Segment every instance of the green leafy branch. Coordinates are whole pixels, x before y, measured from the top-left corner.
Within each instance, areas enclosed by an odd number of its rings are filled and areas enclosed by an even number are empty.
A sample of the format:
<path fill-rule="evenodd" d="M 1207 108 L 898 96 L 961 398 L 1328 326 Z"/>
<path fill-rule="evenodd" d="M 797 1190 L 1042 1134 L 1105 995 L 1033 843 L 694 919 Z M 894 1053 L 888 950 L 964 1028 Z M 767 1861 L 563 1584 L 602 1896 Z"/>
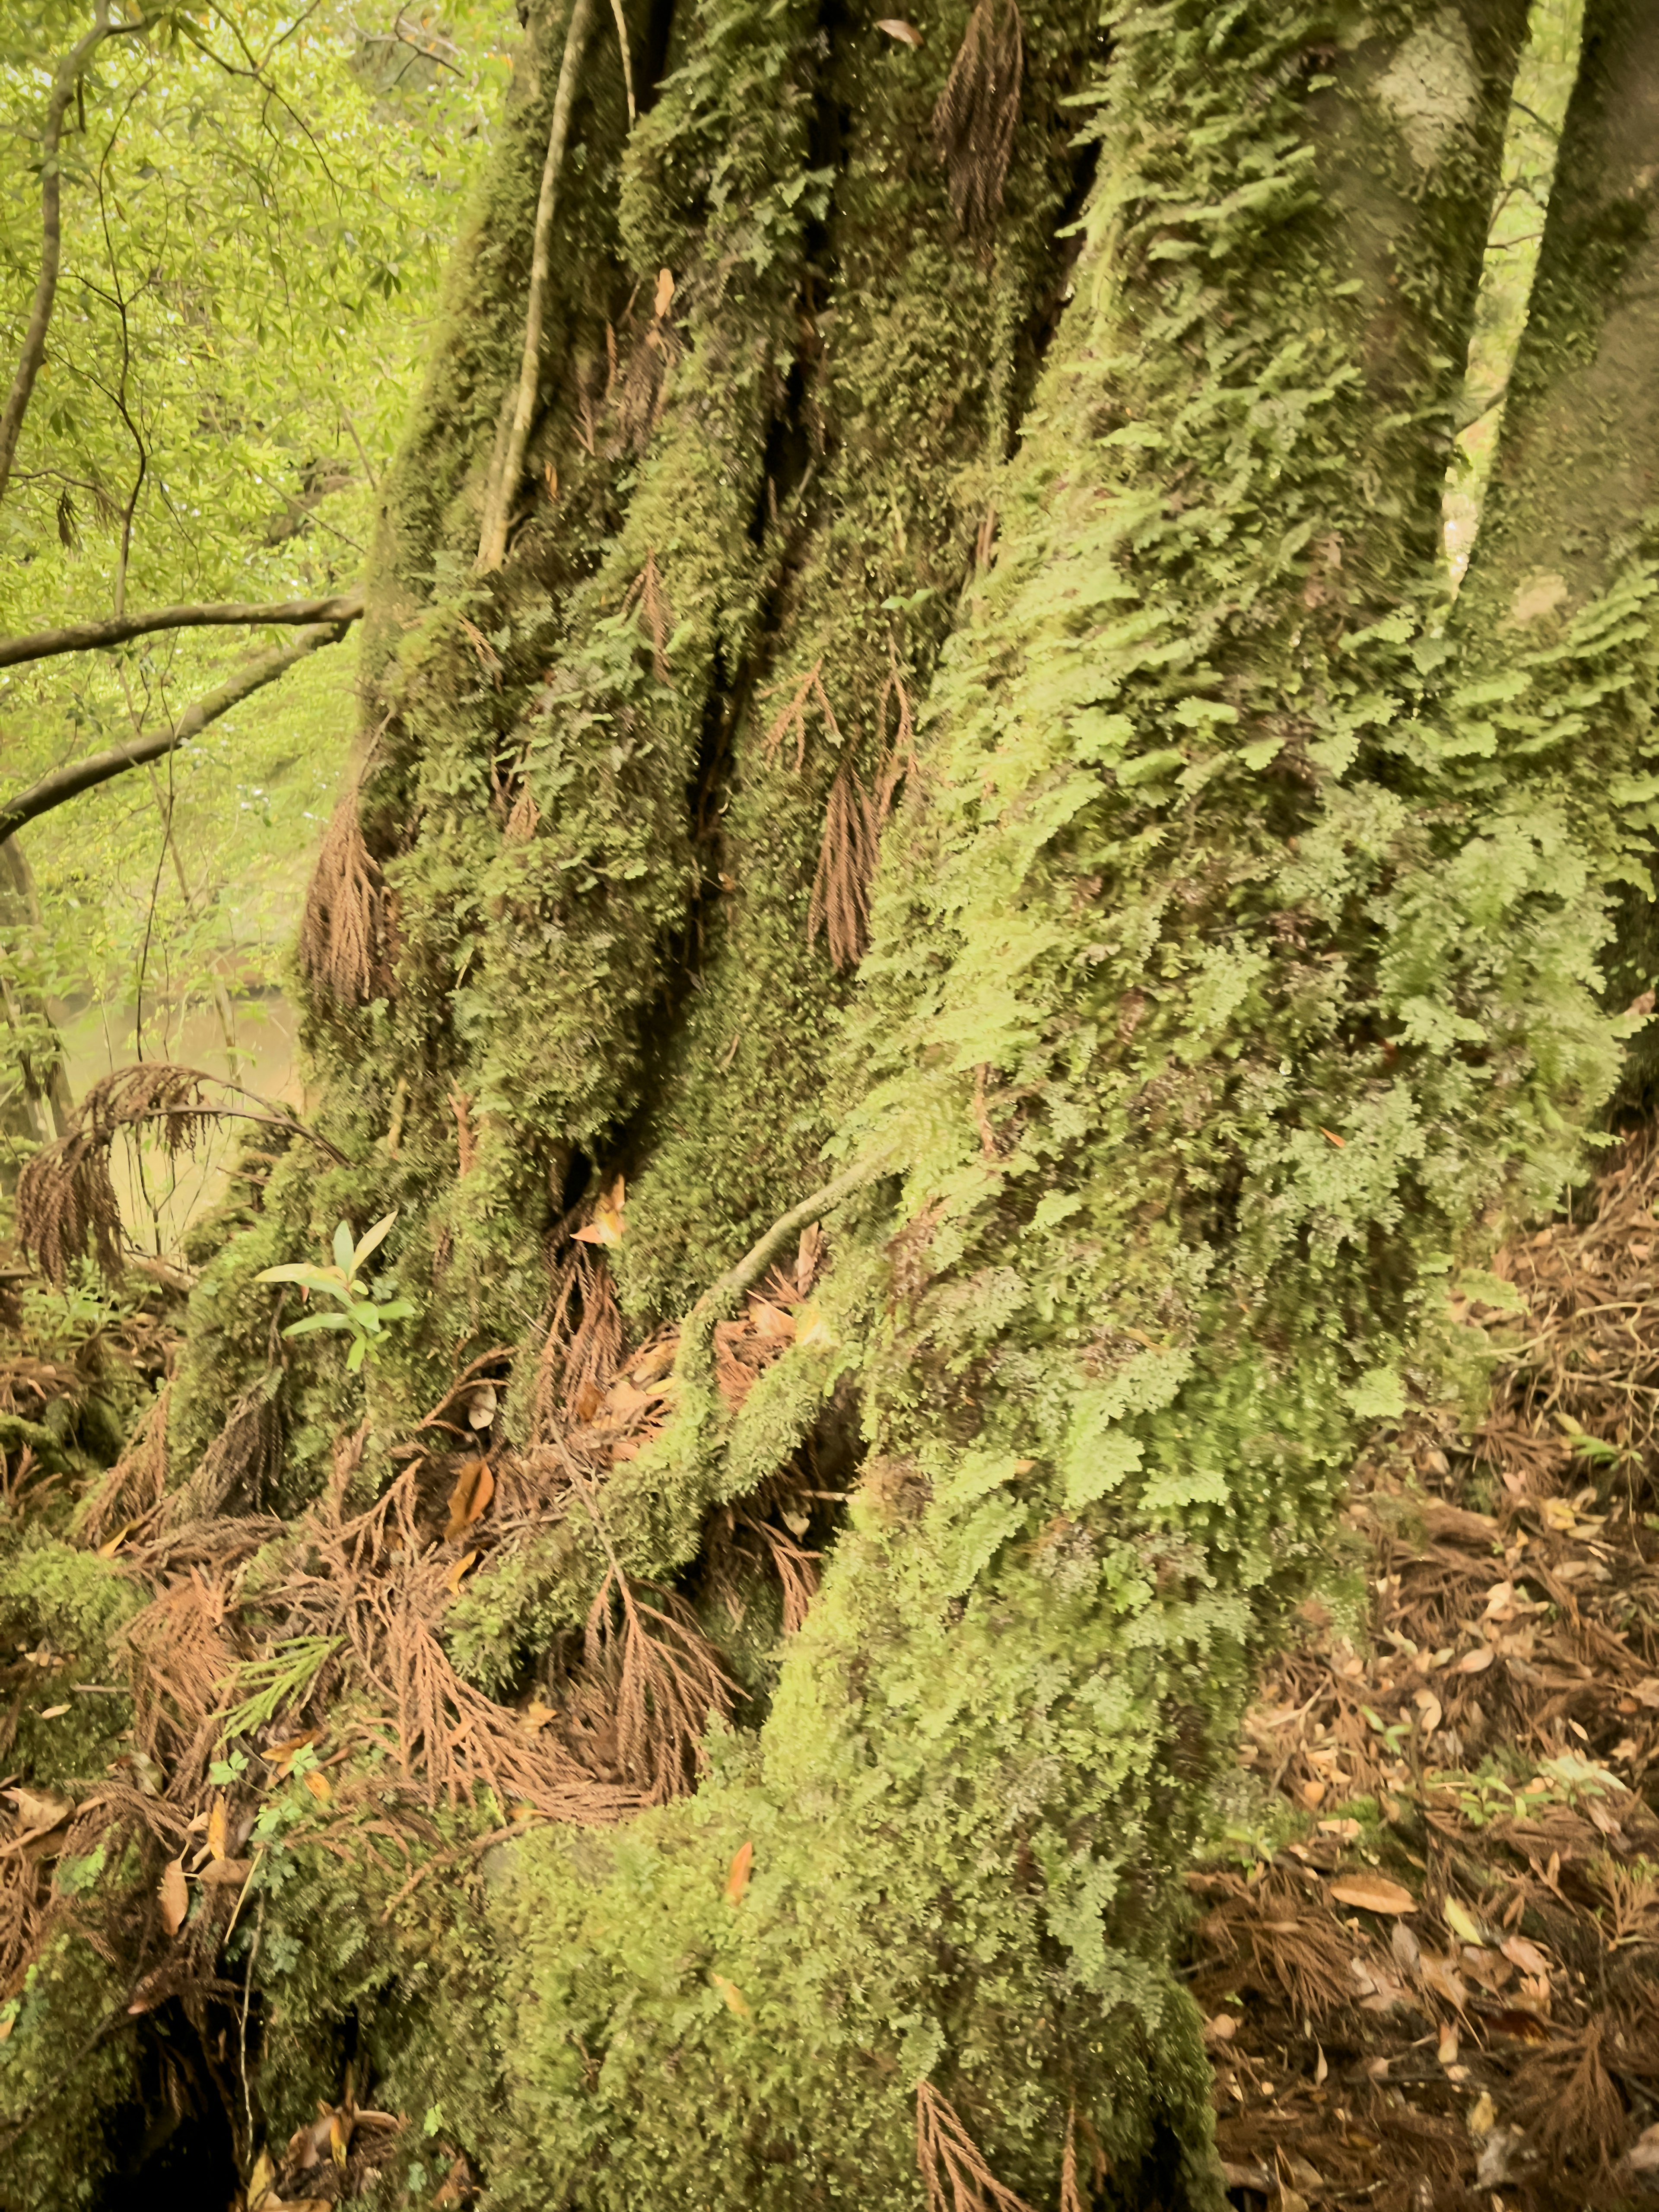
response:
<path fill-rule="evenodd" d="M 378 1220 L 354 1246 L 350 1224 L 343 1220 L 337 1225 L 332 1247 L 335 1266 L 325 1267 L 295 1263 L 264 1269 L 254 1278 L 255 1281 L 296 1285 L 307 1293 L 336 1299 L 342 1310 L 311 1312 L 282 1331 L 286 1339 L 321 1330 L 344 1331 L 352 1338 L 347 1358 L 348 1370 L 356 1372 L 389 1322 L 410 1317 L 416 1310 L 407 1299 L 377 1300 L 359 1273 L 364 1261 L 382 1242 L 397 1219 L 396 1210 Z"/>
<path fill-rule="evenodd" d="M 274 1719 L 285 1706 L 296 1704 L 341 1644 L 341 1638 L 319 1636 L 295 1638 L 242 1665 L 237 1671 L 236 1687 L 246 1694 L 223 1715 L 222 1741 L 249 1735 Z"/>

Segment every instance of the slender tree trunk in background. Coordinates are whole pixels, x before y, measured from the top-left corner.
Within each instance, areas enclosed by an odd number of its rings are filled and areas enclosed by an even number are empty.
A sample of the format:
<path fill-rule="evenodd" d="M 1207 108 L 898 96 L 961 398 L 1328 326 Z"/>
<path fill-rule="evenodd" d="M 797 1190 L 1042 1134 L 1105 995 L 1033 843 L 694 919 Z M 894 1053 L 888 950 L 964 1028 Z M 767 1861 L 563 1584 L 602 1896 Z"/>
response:
<path fill-rule="evenodd" d="M 21 1139 L 27 1148 L 65 1133 L 72 1106 L 59 1041 L 47 1006 L 14 973 L 0 951 L 0 1016 L 9 1034 L 6 1058 L 15 1070 L 15 1089 L 8 1091 L 0 1111 L 0 1147 L 10 1138 Z M 40 920 L 33 877 L 21 846 L 14 836 L 0 839 L 0 933 L 21 929 Z M 19 1163 L 0 1155 L 0 1176 L 14 1183 Z"/>
<path fill-rule="evenodd" d="M 324 1130 L 350 1165 L 279 1156 L 259 1206 L 206 1260 L 172 1409 L 172 1483 L 183 1486 L 269 1377 L 289 1446 L 264 1501 L 295 1521 L 340 1462 L 368 1499 L 470 1362 L 497 1379 L 481 1434 L 532 1508 L 479 1521 L 442 1603 L 447 1658 L 496 1705 L 581 1697 L 616 1604 L 690 1605 L 742 1693 L 691 1794 L 603 1827 L 567 1814 L 416 1888 L 343 1843 L 285 1853 L 260 1926 L 261 2101 L 273 2142 L 336 2090 L 343 2063 L 471 2160 L 501 2206 L 916 2207 L 952 2109 L 999 2183 L 1037 2206 L 1218 2205 L 1200 2024 L 1168 1963 L 1183 1867 L 1232 1747 L 1255 1651 L 1316 1565 L 1362 1428 L 1434 1390 L 1446 1278 L 1559 1192 L 1618 1074 L 1623 1025 L 1598 1004 L 1607 902 L 1644 836 L 1653 574 L 1638 521 L 1615 543 L 1587 512 L 1572 621 L 1540 647 L 1507 622 L 1523 446 L 1565 341 L 1520 372 L 1491 555 L 1446 632 L 1439 504 L 1524 0 L 1411 0 L 1350 20 L 1280 0 L 1121 7 L 1103 45 L 1091 13 L 945 0 L 919 46 L 795 1 L 696 0 L 630 25 L 647 97 L 629 137 L 617 54 L 592 40 L 569 125 L 548 271 L 538 413 L 501 513 L 535 501 L 496 574 L 471 574 L 502 403 L 521 358 L 532 228 L 568 11 L 538 8 L 496 157 L 459 248 L 430 380 L 385 500 L 364 625 L 364 750 L 321 862 L 301 949 Z M 252 1278 L 397 1206 L 391 1265 L 420 1316 L 358 1378 L 315 1336 L 271 1367 L 270 1295 Z M 783 1480 L 822 1569 L 815 1601 L 790 1633 L 768 1575 L 719 1549 L 736 1516 L 765 1518 Z M 861 1166 L 764 1311 L 713 1285 L 807 1194 Z M 643 1448 L 605 1443 L 623 1358 L 660 1338 L 670 1394 Z M 1651 61 L 1632 47 L 1619 125 L 1659 174 Z M 1620 278 L 1648 247 L 1638 222 L 1589 298 L 1622 331 Z M 661 1681 L 592 1758 L 610 1784 Z M 428 1452 L 428 1487 L 461 1480 L 461 1443 Z M 733 1384 L 733 1321 L 770 1362 Z M 1594 33 L 1637 39 L 1638 10 L 1606 8 Z M 1587 90 L 1568 130 L 1611 129 Z"/>

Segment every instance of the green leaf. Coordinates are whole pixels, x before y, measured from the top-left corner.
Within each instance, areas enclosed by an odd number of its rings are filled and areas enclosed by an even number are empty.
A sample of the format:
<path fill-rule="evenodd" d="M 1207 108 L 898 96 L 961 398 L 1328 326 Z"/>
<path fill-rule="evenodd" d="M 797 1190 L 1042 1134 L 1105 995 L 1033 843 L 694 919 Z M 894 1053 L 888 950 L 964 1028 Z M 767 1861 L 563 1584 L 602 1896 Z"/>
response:
<path fill-rule="evenodd" d="M 352 1234 L 349 1224 L 343 1218 L 337 1226 L 332 1241 L 333 1257 L 343 1279 L 348 1282 L 356 1270 Z"/>
<path fill-rule="evenodd" d="M 356 1326 L 348 1313 L 319 1313 L 307 1316 L 285 1328 L 282 1333 L 286 1339 L 321 1330 L 343 1330 L 356 1334 Z"/>
<path fill-rule="evenodd" d="M 351 1256 L 348 1272 L 355 1275 L 367 1257 L 383 1242 L 398 1218 L 398 1209 L 393 1209 L 374 1224 L 357 1244 Z"/>

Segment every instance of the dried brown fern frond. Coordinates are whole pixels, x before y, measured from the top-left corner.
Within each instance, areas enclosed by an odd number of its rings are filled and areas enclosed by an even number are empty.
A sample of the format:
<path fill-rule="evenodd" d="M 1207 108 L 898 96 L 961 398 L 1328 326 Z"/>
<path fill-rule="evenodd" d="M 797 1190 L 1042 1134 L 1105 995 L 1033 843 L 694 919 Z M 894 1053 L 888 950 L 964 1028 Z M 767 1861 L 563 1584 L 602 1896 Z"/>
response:
<path fill-rule="evenodd" d="M 926 2079 L 917 2084 L 916 2156 L 931 2212 L 1032 2212 L 1026 2201 L 999 2182 L 951 2104 Z"/>
<path fill-rule="evenodd" d="M 1513 2081 L 1515 2112 L 1552 2172 L 1558 2172 L 1588 2145 L 1595 2145 L 1607 2161 L 1617 2156 L 1635 2131 L 1623 2100 L 1603 2059 L 1603 2027 L 1597 2018 L 1579 2032 L 1535 2052 L 1518 2070 Z"/>
<path fill-rule="evenodd" d="M 821 929 L 825 933 L 832 963 L 839 973 L 856 967 L 868 942 L 870 889 L 878 854 L 878 815 L 848 757 L 844 757 L 830 787 L 817 867 L 809 903 L 807 940 L 810 949 Z"/>
<path fill-rule="evenodd" d="M 584 1632 L 582 1670 L 569 1698 L 568 1719 L 586 1760 L 599 1773 L 635 1790 L 645 1802 L 660 1803 L 691 1790 L 704 1765 L 702 1741 L 713 1717 L 728 1719 L 739 1695 L 688 1607 L 674 1594 L 653 1585 L 634 1583 L 613 1561 L 595 1597 Z M 651 1601 L 638 1593 L 649 1589 Z"/>
<path fill-rule="evenodd" d="M 109 1153 L 118 1135 L 143 1127 L 152 1128 L 169 1154 L 193 1149 L 213 1123 L 225 1119 L 261 1122 L 318 1144 L 338 1162 L 340 1154 L 284 1109 L 221 1078 L 170 1062 L 142 1062 L 116 1071 L 89 1087 L 63 1138 L 37 1152 L 21 1170 L 16 1194 L 17 1232 L 46 1280 L 60 1287 L 89 1243 L 105 1275 L 118 1278 L 123 1270 L 122 1223 L 109 1168 Z"/>
<path fill-rule="evenodd" d="M 665 401 L 667 375 L 681 355 L 680 343 L 671 325 L 659 318 L 646 331 L 633 349 L 620 376 L 616 393 L 617 431 L 621 447 L 642 452 L 659 424 Z"/>
<path fill-rule="evenodd" d="M 82 1544 L 93 1548 L 103 1544 L 117 1523 L 137 1524 L 150 1515 L 161 1502 L 167 1474 L 166 1442 L 171 1384 L 163 1385 L 143 1420 L 79 1516 L 76 1534 Z"/>
<path fill-rule="evenodd" d="M 1023 26 L 1016 0 L 979 0 L 933 117 L 933 133 L 939 157 L 946 168 L 947 189 L 959 223 L 972 236 L 988 232 L 1000 212 L 1018 119 L 1024 68 Z"/>
<path fill-rule="evenodd" d="M 538 1434 L 544 1438 L 556 1433 L 562 1425 L 594 1417 L 621 1361 L 624 1326 L 604 1249 L 584 1243 L 573 1243 L 556 1280 L 553 1310 L 536 1373 L 535 1413 Z"/>
<path fill-rule="evenodd" d="M 668 683 L 671 673 L 665 647 L 675 629 L 675 613 L 665 591 L 654 558 L 654 549 L 647 548 L 645 566 L 625 597 L 622 611 L 624 617 L 637 608 L 639 619 L 652 643 L 653 672 L 659 683 Z"/>
<path fill-rule="evenodd" d="M 313 988 L 343 1006 L 362 1006 L 390 993 L 386 902 L 381 872 L 368 849 L 361 828 L 358 783 L 354 780 L 342 793 L 321 845 L 307 890 L 297 948 L 301 965 Z"/>
<path fill-rule="evenodd" d="M 541 811 L 527 779 L 521 781 L 505 824 L 503 833 L 505 842 L 514 846 L 531 842 L 541 821 Z"/>
<path fill-rule="evenodd" d="M 164 1064 L 144 1064 L 105 1079 L 88 1091 L 64 1137 L 36 1152 L 22 1169 L 16 1191 L 17 1235 L 48 1282 L 61 1286 L 89 1244 L 105 1276 L 118 1277 L 123 1270 L 123 1228 L 109 1164 L 110 1149 L 119 1131 L 155 1117 L 167 1150 L 177 1152 L 193 1143 L 203 1125 L 201 1084 L 209 1079 L 194 1071 Z"/>
<path fill-rule="evenodd" d="M 796 742 L 793 768 L 798 775 L 804 768 L 809 714 L 815 706 L 830 738 L 838 748 L 842 744 L 842 734 L 822 681 L 823 660 L 821 656 L 801 678 L 787 705 L 781 708 L 768 728 L 763 739 L 763 750 L 769 764 L 775 761 L 786 734 L 793 734 Z M 770 698 L 780 686 L 761 695 Z"/>
<path fill-rule="evenodd" d="M 238 1658 L 226 1626 L 225 1589 L 198 1570 L 174 1581 L 129 1622 L 122 1634 L 130 1657 L 136 1738 L 142 1751 L 165 1765 L 174 1765 L 202 1745 Z"/>
<path fill-rule="evenodd" d="M 895 652 L 890 641 L 890 671 L 878 702 L 876 720 L 878 741 L 882 749 L 881 764 L 877 773 L 873 805 L 875 826 L 878 833 L 888 819 L 898 786 L 915 767 L 915 725 L 912 705 Z M 890 716 L 897 714 L 890 733 Z"/>
<path fill-rule="evenodd" d="M 209 1446 L 188 1480 L 167 1504 L 166 1533 L 176 1534 L 191 1522 L 221 1516 L 227 1504 L 238 1497 L 256 1514 L 261 1510 L 266 1491 L 282 1474 L 285 1428 L 280 1406 L 281 1369 L 271 1369 L 233 1402 L 222 1428 Z"/>
<path fill-rule="evenodd" d="M 450 1549 L 426 1543 L 417 1522 L 418 1467 L 401 1474 L 374 1506 L 349 1521 L 341 1516 L 338 1500 L 326 1501 L 306 1524 L 321 1567 L 283 1587 L 293 1620 L 347 1639 L 356 1671 L 395 1717 L 405 1776 L 422 1783 L 428 1802 L 465 1803 L 479 1786 L 489 1786 L 503 1804 L 529 1803 L 550 1818 L 590 1823 L 611 1822 L 641 1807 L 639 1793 L 594 1777 L 551 1732 L 530 1733 L 514 1710 L 499 1705 L 457 1674 L 439 1638 L 439 1623 L 452 1598 Z"/>

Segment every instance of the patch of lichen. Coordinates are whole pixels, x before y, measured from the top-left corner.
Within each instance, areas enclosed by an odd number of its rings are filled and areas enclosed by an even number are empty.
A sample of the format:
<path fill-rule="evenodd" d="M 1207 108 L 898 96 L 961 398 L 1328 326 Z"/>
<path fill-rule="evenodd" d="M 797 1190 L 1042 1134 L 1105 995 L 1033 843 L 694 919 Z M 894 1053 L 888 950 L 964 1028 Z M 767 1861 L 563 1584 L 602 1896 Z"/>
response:
<path fill-rule="evenodd" d="M 8 1679 L 5 1758 L 9 1771 L 27 1777 L 31 1788 L 53 1787 L 103 1771 L 132 1715 L 125 1697 L 80 1693 L 81 1684 L 117 1685 L 122 1680 L 118 1632 L 143 1602 L 138 1590 L 116 1564 L 74 1547 L 40 1517 L 0 1518 L 0 1641 Z"/>

